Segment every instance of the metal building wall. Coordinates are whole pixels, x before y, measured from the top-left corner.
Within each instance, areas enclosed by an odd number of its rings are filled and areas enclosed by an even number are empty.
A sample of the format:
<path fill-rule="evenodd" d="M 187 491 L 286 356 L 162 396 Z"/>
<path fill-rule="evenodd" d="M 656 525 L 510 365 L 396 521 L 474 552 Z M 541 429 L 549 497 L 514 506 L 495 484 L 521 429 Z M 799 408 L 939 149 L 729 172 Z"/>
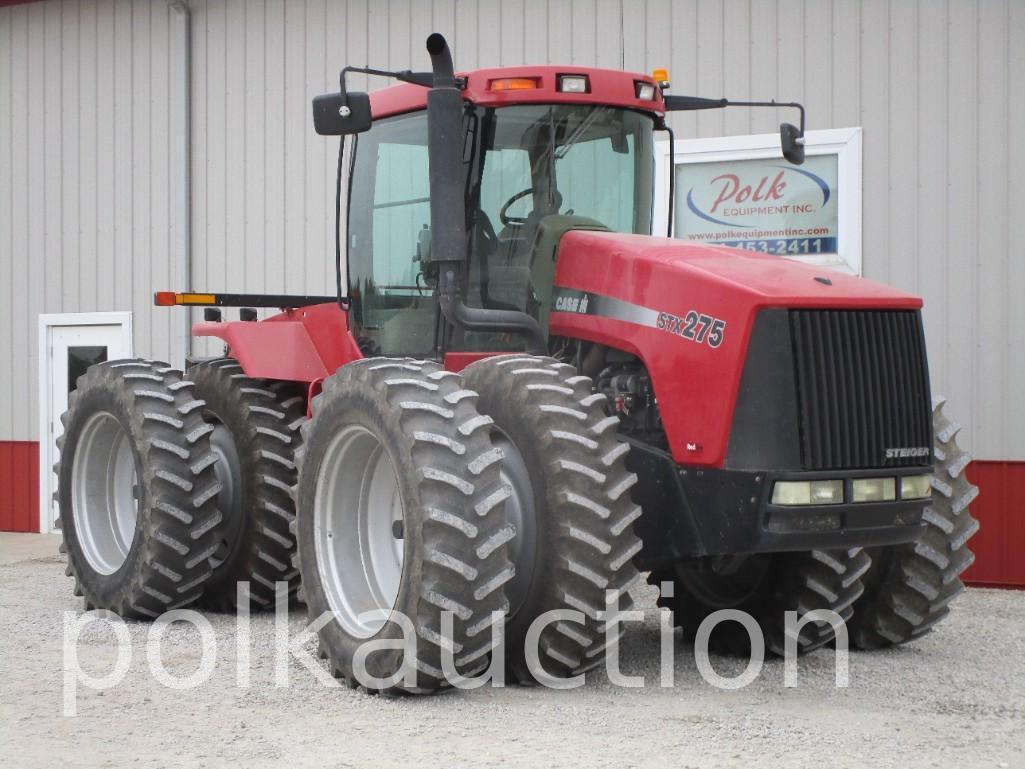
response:
<path fill-rule="evenodd" d="M 1013 0 L 920 0 L 805 2 L 798 0 L 716 2 L 587 0 L 572 2 L 334 2 L 330 0 L 193 0 L 192 191 L 194 285 L 213 289 L 321 291 L 331 283 L 333 146 L 312 133 L 308 98 L 334 85 L 340 65 L 350 61 L 397 67 L 423 65 L 422 37 L 432 28 L 450 34 L 460 67 L 551 61 L 639 69 L 669 65 L 676 93 L 797 98 L 807 104 L 810 128 L 861 125 L 864 129 L 864 274 L 924 294 L 935 389 L 947 394 L 967 429 L 963 437 L 981 459 L 1025 459 L 1025 365 L 1025 343 L 1015 329 L 1025 329 L 1025 260 L 1013 258 L 1012 212 L 1024 210 L 1025 145 L 1015 139 L 1025 115 L 1025 5 Z M 40 312 L 133 309 L 138 350 L 172 358 L 170 313 L 149 307 L 149 291 L 171 282 L 174 241 L 173 14 L 164 0 L 48 1 L 0 9 L 0 105 L 0 200 L 0 294 L 11 331 L 0 339 L 0 355 L 16 364 L 0 370 L 0 437 L 27 440 L 35 437 L 35 315 Z M 778 118 L 767 111 L 734 110 L 672 117 L 682 137 L 771 131 Z"/>
<path fill-rule="evenodd" d="M 308 100 L 317 93 L 334 88 L 343 63 L 362 63 L 395 68 L 426 66 L 422 39 L 433 29 L 450 36 L 459 66 L 553 62 L 638 69 L 669 66 L 675 93 L 800 99 L 808 106 L 809 128 L 864 127 L 864 274 L 923 294 L 935 392 L 945 393 L 963 425 L 962 442 L 983 460 L 1025 461 L 1025 265 L 1011 222 L 1025 207 L 1025 145 L 1018 136 L 1025 121 L 1025 4 L 1017 0 L 532 0 L 474 1 L 192 0 L 192 262 L 195 288 L 322 292 L 331 282 L 334 146 L 312 132 Z M 102 309 L 133 309 L 137 351 L 175 358 L 171 313 L 149 307 L 150 291 L 171 284 L 176 226 L 173 216 L 175 153 L 172 139 L 174 43 L 167 0 L 46 0 L 0 10 L 0 318 L 5 332 L 0 337 L 0 390 L 0 440 L 35 439 L 36 313 Z M 772 131 L 780 118 L 767 111 L 729 111 L 672 116 L 679 136 L 710 136 Z"/>
<path fill-rule="evenodd" d="M 173 215 L 175 157 L 170 135 L 173 100 L 172 13 L 165 2 L 142 0 L 51 0 L 0 8 L 0 362 L 0 441 L 33 441 L 37 439 L 38 314 L 42 313 L 133 310 L 134 348 L 157 357 L 173 356 L 171 314 L 152 312 L 152 289 L 171 282 L 176 226 Z"/>
<path fill-rule="evenodd" d="M 333 144 L 312 134 L 309 97 L 333 87 L 345 62 L 399 68 L 427 66 L 422 40 L 431 29 L 449 35 L 460 68 L 550 62 L 646 70 L 668 65 L 675 93 L 794 99 L 806 103 L 810 129 L 861 125 L 864 129 L 864 275 L 923 294 L 935 391 L 946 394 L 965 429 L 961 438 L 980 459 L 1025 460 L 1025 365 L 1014 365 L 1025 358 L 1025 260 L 1013 257 L 1012 212 L 1025 210 L 1025 191 L 1012 181 L 1025 177 L 1025 146 L 1016 137 L 1025 120 L 1025 4 L 1011 0 L 890 0 L 811 2 L 792 0 L 629 1 L 365 2 L 194 1 L 194 238 L 197 286 L 321 291 L 331 285 Z M 766 110 L 735 110 L 672 116 L 678 135 L 699 137 L 773 131 L 781 117 Z"/>

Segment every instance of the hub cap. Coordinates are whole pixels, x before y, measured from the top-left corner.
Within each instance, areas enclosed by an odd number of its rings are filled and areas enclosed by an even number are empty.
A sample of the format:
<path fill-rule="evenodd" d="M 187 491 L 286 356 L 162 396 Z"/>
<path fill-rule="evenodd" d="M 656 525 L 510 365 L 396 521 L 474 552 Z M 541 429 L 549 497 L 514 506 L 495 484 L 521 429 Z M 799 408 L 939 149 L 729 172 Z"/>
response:
<path fill-rule="evenodd" d="M 215 475 L 222 488 L 217 497 L 218 507 L 225 517 L 224 536 L 212 560 L 215 567 L 223 563 L 230 553 L 233 545 L 240 533 L 242 520 L 241 500 L 241 464 L 239 454 L 230 430 L 221 423 L 214 415 L 210 420 L 216 425 L 210 437 L 211 448 L 217 459 L 214 467 Z"/>
<path fill-rule="evenodd" d="M 72 469 L 72 507 L 76 536 L 90 567 L 99 574 L 111 575 L 124 564 L 134 539 L 138 515 L 139 486 L 135 455 L 126 431 L 111 413 L 101 412 L 90 417 L 83 429 L 75 454 Z"/>
<path fill-rule="evenodd" d="M 370 638 L 381 629 L 398 596 L 404 558 L 403 512 L 397 476 L 390 457 L 376 436 L 363 426 L 350 425 L 339 432 L 329 446 L 321 463 L 315 491 L 314 512 L 314 530 L 317 572 L 331 609 L 346 632 L 358 638 Z M 375 612 L 374 616 L 360 616 L 367 612 Z"/>

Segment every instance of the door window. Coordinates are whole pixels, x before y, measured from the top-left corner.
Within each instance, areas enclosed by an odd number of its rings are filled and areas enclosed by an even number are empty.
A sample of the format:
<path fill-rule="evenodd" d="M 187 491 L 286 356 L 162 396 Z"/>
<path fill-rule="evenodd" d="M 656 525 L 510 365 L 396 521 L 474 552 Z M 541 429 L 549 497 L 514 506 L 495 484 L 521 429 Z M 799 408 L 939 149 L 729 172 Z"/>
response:
<path fill-rule="evenodd" d="M 87 369 L 91 366 L 108 360 L 107 354 L 109 349 L 105 346 L 91 345 L 73 345 L 67 347 L 67 392 L 69 393 L 77 389 L 77 382 L 79 377 L 86 373 Z"/>
<path fill-rule="evenodd" d="M 423 252 L 429 237 L 430 211 L 426 112 L 376 121 L 370 131 L 358 137 L 351 177 L 351 193 L 349 197 L 348 252 L 349 291 L 353 329 L 364 352 L 370 354 L 426 356 L 433 351 L 437 321 L 437 299 L 423 277 Z"/>

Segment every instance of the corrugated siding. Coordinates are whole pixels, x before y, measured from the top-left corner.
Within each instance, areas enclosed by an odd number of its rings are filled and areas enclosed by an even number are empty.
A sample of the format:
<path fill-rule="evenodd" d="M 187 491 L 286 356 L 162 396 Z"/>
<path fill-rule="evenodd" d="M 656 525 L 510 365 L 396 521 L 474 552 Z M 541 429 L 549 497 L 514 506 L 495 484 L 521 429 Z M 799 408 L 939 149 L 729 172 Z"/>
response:
<path fill-rule="evenodd" d="M 672 2 L 626 3 L 628 16 L 644 15 L 644 23 L 627 21 L 625 66 L 636 70 L 669 65 L 675 92 L 711 96 L 796 99 L 806 104 L 810 129 L 863 126 L 863 269 L 866 276 L 922 295 L 934 391 L 948 396 L 949 410 L 965 427 L 960 439 L 981 459 L 1025 459 L 1025 260 L 1011 220 L 1025 205 L 1025 146 L 1018 136 L 1025 117 L 1025 4 L 1019 1 L 891 0 Z M 773 131 L 782 117 L 767 110 L 736 109 L 672 117 L 678 135 L 702 137 Z"/>
<path fill-rule="evenodd" d="M 676 93 L 803 100 L 811 128 L 864 127 L 864 274 L 922 294 L 934 384 L 966 427 L 961 440 L 983 459 L 1025 459 L 1025 260 L 1010 223 L 1025 207 L 1025 145 L 1018 136 L 1025 121 L 1025 5 L 1018 0 L 815 0 L 582 0 L 330 2 L 326 0 L 193 1 L 193 268 L 196 288 L 321 292 L 332 285 L 334 144 L 312 133 L 309 98 L 334 87 L 342 64 L 359 63 L 398 68 L 427 66 L 422 40 L 433 29 L 449 35 L 459 67 L 559 62 L 643 70 L 668 65 Z M 173 255 L 173 150 L 170 131 L 171 17 L 164 2 L 47 2 L 0 10 L 0 162 L 11 172 L 0 175 L 0 298 L 14 333 L 0 342 L 17 375 L 0 369 L 0 391 L 13 394 L 0 404 L 0 438 L 34 435 L 35 314 L 41 310 L 134 309 L 137 350 L 170 355 L 170 318 L 148 308 L 148 290 L 168 278 Z M 739 109 L 673 116 L 678 136 L 703 136 L 773 131 L 781 115 Z"/>
<path fill-rule="evenodd" d="M 33 440 L 37 432 L 37 315 L 44 312 L 134 311 L 135 349 L 160 358 L 173 357 L 171 313 L 157 313 L 150 307 L 153 288 L 172 283 L 175 230 L 171 207 L 174 180 L 170 135 L 172 58 L 171 13 L 166 3 L 146 0 L 89 2 L 51 0 L 0 9 L 0 324 L 0 440 Z"/>

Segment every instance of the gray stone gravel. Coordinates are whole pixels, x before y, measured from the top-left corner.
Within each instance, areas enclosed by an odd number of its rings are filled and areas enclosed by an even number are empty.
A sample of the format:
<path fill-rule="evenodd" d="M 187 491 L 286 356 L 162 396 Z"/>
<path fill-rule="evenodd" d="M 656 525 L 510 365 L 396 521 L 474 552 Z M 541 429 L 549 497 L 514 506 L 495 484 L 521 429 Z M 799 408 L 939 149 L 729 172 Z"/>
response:
<path fill-rule="evenodd" d="M 832 652 L 821 651 L 801 660 L 799 687 L 783 688 L 783 663 L 769 660 L 756 682 L 738 691 L 717 690 L 700 679 L 690 646 L 676 643 L 675 688 L 658 687 L 659 639 L 653 592 L 644 587 L 637 597 L 648 619 L 627 629 L 622 644 L 623 673 L 646 676 L 647 686 L 637 689 L 614 688 L 603 674 L 592 674 L 585 688 L 565 691 L 512 687 L 421 698 L 380 698 L 322 685 L 294 659 L 289 663 L 289 687 L 274 687 L 273 618 L 262 614 L 252 618 L 251 687 L 235 686 L 235 618 L 208 614 L 218 643 L 217 667 L 211 681 L 187 692 L 164 688 L 149 675 L 144 648 L 148 624 L 130 623 L 135 650 L 129 673 L 119 685 L 103 692 L 79 689 L 76 718 L 62 717 L 63 611 L 82 611 L 58 557 L 27 554 L 26 559 L 0 556 L 0 764 L 6 767 L 255 767 L 480 766 L 695 767 L 1025 767 L 1025 592 L 972 589 L 956 603 L 953 616 L 933 634 L 907 647 L 869 654 L 852 652 L 849 688 L 834 688 Z M 163 638 L 163 660 L 169 671 L 183 676 L 196 669 L 201 655 L 196 630 L 174 624 Z M 110 631 L 94 626 L 83 633 L 79 651 L 81 667 L 99 676 L 110 670 L 115 657 Z M 715 668 L 724 676 L 741 672 L 744 663 L 714 657 Z M 306 623 L 301 609 L 290 615 L 290 633 L 295 637 Z"/>

